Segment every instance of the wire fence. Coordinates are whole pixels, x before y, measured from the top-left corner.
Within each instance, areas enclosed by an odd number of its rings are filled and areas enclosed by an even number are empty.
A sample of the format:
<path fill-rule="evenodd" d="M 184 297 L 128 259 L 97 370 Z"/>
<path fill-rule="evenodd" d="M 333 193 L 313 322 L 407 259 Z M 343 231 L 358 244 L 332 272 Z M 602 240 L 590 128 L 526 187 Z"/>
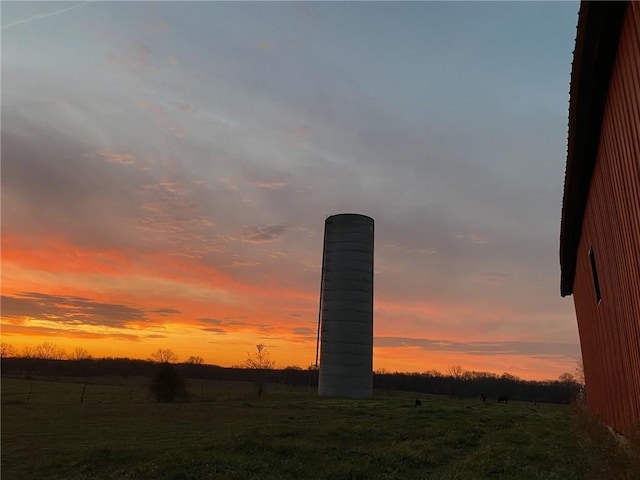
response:
<path fill-rule="evenodd" d="M 2 399 L 2 404 L 47 404 L 90 403 L 145 403 L 153 400 L 148 388 L 141 387 L 111 386 L 82 383 L 66 383 L 36 381 L 20 385 L 20 389 L 11 389 L 9 392 L 3 384 Z"/>
<path fill-rule="evenodd" d="M 114 385 L 89 382 L 36 380 L 8 378 L 2 378 L 1 402 L 5 405 L 28 404 L 66 404 L 75 403 L 102 404 L 146 403 L 157 402 L 149 387 L 150 379 L 136 379 L 130 384 Z M 206 402 L 233 399 L 239 400 L 252 398 L 256 396 L 256 385 L 250 382 L 216 381 L 187 381 L 188 402 Z M 266 387 L 269 394 L 290 393 L 295 389 L 295 393 L 306 394 L 306 389 L 294 388 L 289 386 L 273 384 Z"/>

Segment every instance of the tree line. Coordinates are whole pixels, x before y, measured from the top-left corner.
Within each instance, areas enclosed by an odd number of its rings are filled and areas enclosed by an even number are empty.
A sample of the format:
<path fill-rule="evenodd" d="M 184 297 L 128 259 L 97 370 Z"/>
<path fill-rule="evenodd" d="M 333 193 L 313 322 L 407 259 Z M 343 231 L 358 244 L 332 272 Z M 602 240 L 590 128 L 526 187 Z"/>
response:
<path fill-rule="evenodd" d="M 524 380 L 508 373 L 500 375 L 486 372 L 463 371 L 460 375 L 443 374 L 436 371 L 421 373 L 393 373 L 379 372 L 374 375 L 374 389 L 408 391 L 427 394 L 444 395 L 457 399 L 478 398 L 483 394 L 490 401 L 497 401 L 498 397 L 506 396 L 509 400 L 524 401 L 536 403 L 554 403 L 567 404 L 573 402 L 582 390 L 582 385 L 569 373 L 562 374 L 558 380 L 550 380 L 540 381 Z"/>
<path fill-rule="evenodd" d="M 20 353 L 14 345 L 3 342 L 0 345 L 0 358 L 4 359 L 17 357 L 34 359 L 57 360 L 88 360 L 93 358 L 89 351 L 80 347 L 75 348 L 73 351 L 69 352 L 53 343 L 49 342 L 45 342 L 34 346 L 25 346 Z M 179 357 L 170 349 L 166 349 L 160 348 L 150 355 L 149 360 L 161 363 L 176 363 Z M 204 359 L 199 356 L 189 356 L 186 362 L 194 364 L 204 364 Z"/>
<path fill-rule="evenodd" d="M 270 383 L 285 384 L 294 387 L 317 387 L 318 372 L 313 366 L 306 369 L 294 366 L 277 369 L 264 345 L 258 344 L 254 353 L 249 352 L 245 361 L 240 365 L 229 367 L 205 364 L 202 357 L 190 356 L 185 362 L 178 362 L 178 357 L 171 349 L 158 349 L 145 360 L 122 358 L 93 358 L 85 349 L 76 349 L 68 355 L 54 344 L 46 343 L 25 349 L 21 355 L 17 355 L 15 349 L 5 348 L 6 344 L 2 344 L 2 374 L 9 375 L 84 377 L 115 375 L 123 377 L 138 376 L 153 378 L 158 374 L 158 364 L 163 365 L 171 364 L 172 368 L 180 377 L 185 378 L 252 382 L 256 384 L 258 396 L 262 396 L 265 386 Z M 383 370 L 374 372 L 373 379 L 374 390 L 404 391 L 426 394 L 444 395 L 459 399 L 478 397 L 483 393 L 490 402 L 504 395 L 514 400 L 547 403 L 570 403 L 582 392 L 581 381 L 569 373 L 564 373 L 556 380 L 539 381 L 523 380 L 508 373 L 498 375 L 493 373 L 468 371 L 456 365 L 447 369 L 447 374 L 433 370 L 421 373 L 387 372 Z"/>

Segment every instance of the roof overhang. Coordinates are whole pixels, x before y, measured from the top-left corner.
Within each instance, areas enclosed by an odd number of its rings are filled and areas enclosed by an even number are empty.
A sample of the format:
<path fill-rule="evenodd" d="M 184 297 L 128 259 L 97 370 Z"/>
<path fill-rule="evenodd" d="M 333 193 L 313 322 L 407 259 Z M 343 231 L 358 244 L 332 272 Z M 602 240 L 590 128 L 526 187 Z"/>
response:
<path fill-rule="evenodd" d="M 576 267 L 577 251 L 580 240 L 584 215 L 593 171 L 598 151 L 603 114 L 607 98 L 610 78 L 615 61 L 619 37 L 627 6 L 627 1 L 582 1 L 580 7 L 571 76 L 569 116 L 568 148 L 562 210 L 560 238 L 561 296 L 572 295 Z"/>

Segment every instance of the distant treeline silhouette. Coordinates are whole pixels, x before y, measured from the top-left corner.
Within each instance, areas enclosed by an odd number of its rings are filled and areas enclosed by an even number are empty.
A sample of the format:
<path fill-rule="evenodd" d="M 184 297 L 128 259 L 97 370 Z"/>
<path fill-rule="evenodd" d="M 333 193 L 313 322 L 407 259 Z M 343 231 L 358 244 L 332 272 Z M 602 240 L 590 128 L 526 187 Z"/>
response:
<path fill-rule="evenodd" d="M 374 374 L 374 388 L 379 389 L 418 392 L 428 394 L 445 395 L 460 399 L 486 396 L 487 400 L 495 402 L 501 396 L 507 396 L 510 400 L 540 403 L 553 403 L 568 404 L 575 400 L 582 387 L 578 382 L 563 380 L 531 381 L 521 379 L 507 373 L 500 375 L 482 372 L 466 372 L 460 376 L 443 375 L 438 372 L 426 373 L 380 373 Z"/>
<path fill-rule="evenodd" d="M 396 373 L 378 372 L 374 373 L 374 388 L 380 390 L 414 392 L 424 394 L 446 395 L 457 399 L 478 398 L 484 393 L 489 401 L 496 401 L 499 396 L 507 395 L 510 400 L 531 402 L 568 404 L 575 399 L 582 386 L 573 380 L 526 381 L 509 374 L 498 375 L 481 372 L 464 372 L 460 375 L 446 375 L 433 371 L 425 373 Z M 111 358 L 67 360 L 16 357 L 2 358 L 2 374 L 14 376 L 49 377 L 98 377 L 112 375 L 123 377 L 141 376 L 151 378 L 158 372 L 158 362 L 125 358 Z M 214 365 L 191 363 L 177 363 L 173 365 L 183 378 L 255 382 L 255 370 L 239 367 L 222 367 Z M 295 387 L 306 386 L 317 387 L 317 370 L 311 368 L 306 370 L 296 367 L 289 367 L 281 369 L 264 369 L 264 382 L 284 384 Z"/>

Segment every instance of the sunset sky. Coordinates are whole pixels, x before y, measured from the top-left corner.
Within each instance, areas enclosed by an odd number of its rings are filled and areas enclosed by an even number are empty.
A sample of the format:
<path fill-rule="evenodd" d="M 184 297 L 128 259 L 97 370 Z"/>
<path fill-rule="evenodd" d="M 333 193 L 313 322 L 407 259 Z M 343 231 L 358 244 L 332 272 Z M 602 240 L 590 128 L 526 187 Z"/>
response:
<path fill-rule="evenodd" d="M 392 371 L 445 370 L 456 363 L 469 370 L 509 372 L 527 379 L 548 379 L 574 370 L 580 351 L 572 298 L 560 298 L 558 244 L 566 150 L 569 80 L 579 4 L 575 2 L 244 3 L 210 2 L 1 2 L 2 202 L 2 341 L 18 348 L 50 341 L 69 351 L 81 346 L 96 356 L 148 357 L 159 348 L 170 348 L 182 359 L 198 354 L 208 363 L 229 366 L 241 363 L 258 342 L 266 345 L 278 367 L 314 363 L 324 220 L 333 213 L 356 212 L 375 218 L 374 368 Z"/>

